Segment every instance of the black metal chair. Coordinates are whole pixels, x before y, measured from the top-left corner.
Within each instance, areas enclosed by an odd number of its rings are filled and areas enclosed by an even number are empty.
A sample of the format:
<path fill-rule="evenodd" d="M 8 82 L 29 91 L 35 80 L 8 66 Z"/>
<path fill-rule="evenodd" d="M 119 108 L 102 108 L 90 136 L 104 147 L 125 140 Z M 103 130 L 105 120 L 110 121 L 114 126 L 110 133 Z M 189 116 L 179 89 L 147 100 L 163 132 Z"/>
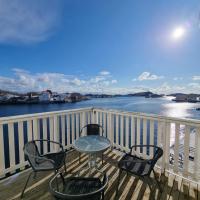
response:
<path fill-rule="evenodd" d="M 86 130 L 86 135 L 100 135 L 102 133 L 103 136 L 104 131 L 103 127 L 101 125 L 97 124 L 88 124 L 84 126 L 83 126 L 80 132 L 80 134 L 81 136 L 84 130 L 85 128 Z M 81 161 L 81 154 L 79 151 L 79 164 Z M 101 154 L 102 160 L 102 165 L 103 163 L 103 153 Z"/>
<path fill-rule="evenodd" d="M 23 197 L 25 189 L 26 189 L 28 182 L 33 172 L 34 174 L 34 178 L 36 177 L 36 173 L 42 171 L 54 171 L 55 175 L 64 164 L 65 173 L 66 172 L 65 153 L 63 146 L 59 143 L 54 141 L 46 140 L 38 139 L 40 140 L 36 140 L 30 141 L 27 143 L 25 145 L 23 149 L 26 157 L 33 171 L 31 171 L 26 182 L 22 192 L 21 194 L 21 198 Z M 39 150 L 39 145 L 40 145 L 44 146 L 43 143 L 47 143 L 45 144 L 47 148 L 49 147 L 50 149 L 50 145 L 54 145 L 55 152 L 52 153 L 52 152 L 44 154 L 41 154 Z"/>
<path fill-rule="evenodd" d="M 104 175 L 103 180 L 101 182 L 100 178 L 88 177 L 73 177 L 63 178 L 61 175 L 59 178 L 59 174 L 57 174 L 50 180 L 49 185 L 49 190 L 52 195 L 57 199 L 61 199 L 74 200 L 72 199 L 80 200 L 84 200 L 82 199 L 89 200 L 99 200 L 104 199 L 104 191 L 108 183 L 108 179 L 106 175 Z"/>
<path fill-rule="evenodd" d="M 162 191 L 160 184 L 156 177 L 155 170 L 154 172 L 154 167 L 159 158 L 162 157 L 163 153 L 163 151 L 160 147 L 153 145 L 134 145 L 136 146 L 132 146 L 129 153 L 125 154 L 120 161 L 119 160 L 118 166 L 120 170 L 119 172 L 117 188 L 116 193 L 116 198 L 118 195 L 118 189 L 120 182 L 120 178 L 122 171 L 125 171 L 130 174 L 135 176 L 135 177 L 139 178 L 146 183 L 149 187 L 152 192 L 151 180 L 150 175 L 152 171 L 153 171 L 158 188 Z M 150 159 L 146 159 L 136 156 L 138 155 L 133 155 L 133 149 L 140 148 L 144 148 L 144 147 L 148 150 L 146 151 L 150 151 L 150 148 L 153 148 L 153 153 L 154 151 L 153 157 Z"/>

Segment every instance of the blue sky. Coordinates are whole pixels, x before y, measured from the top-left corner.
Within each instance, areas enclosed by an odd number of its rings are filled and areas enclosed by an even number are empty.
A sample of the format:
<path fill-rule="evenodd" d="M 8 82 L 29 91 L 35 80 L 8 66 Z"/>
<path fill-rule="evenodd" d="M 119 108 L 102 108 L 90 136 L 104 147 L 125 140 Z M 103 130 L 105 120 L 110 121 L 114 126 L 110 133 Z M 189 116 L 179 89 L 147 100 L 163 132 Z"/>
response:
<path fill-rule="evenodd" d="M 157 1 L 153 0 L 146 1 L 120 0 L 42 0 L 0 0 L 0 89 L 24 92 L 29 91 L 38 91 L 49 89 L 60 92 L 103 93 L 129 93 L 150 90 L 157 93 L 183 92 L 190 93 L 195 92 L 200 94 L 200 0 L 192 0 L 188 1 L 180 0 Z M 178 37 L 173 36 L 178 32 Z"/>

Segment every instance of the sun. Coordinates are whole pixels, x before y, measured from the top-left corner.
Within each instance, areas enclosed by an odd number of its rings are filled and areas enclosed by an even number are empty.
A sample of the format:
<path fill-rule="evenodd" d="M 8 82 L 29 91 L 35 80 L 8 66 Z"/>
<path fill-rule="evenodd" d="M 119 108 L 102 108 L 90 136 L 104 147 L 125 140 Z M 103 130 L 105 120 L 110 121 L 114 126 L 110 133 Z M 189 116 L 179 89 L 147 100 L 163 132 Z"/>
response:
<path fill-rule="evenodd" d="M 173 31 L 171 35 L 172 39 L 177 40 L 181 39 L 185 34 L 185 28 L 180 26 L 181 27 L 176 27 Z"/>

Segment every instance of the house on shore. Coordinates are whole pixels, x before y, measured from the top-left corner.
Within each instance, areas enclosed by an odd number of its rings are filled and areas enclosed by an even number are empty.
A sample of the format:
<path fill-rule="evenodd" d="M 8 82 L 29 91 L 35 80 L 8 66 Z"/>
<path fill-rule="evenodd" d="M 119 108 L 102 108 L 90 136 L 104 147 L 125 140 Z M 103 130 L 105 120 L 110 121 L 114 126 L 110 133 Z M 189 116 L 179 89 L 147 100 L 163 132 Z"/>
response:
<path fill-rule="evenodd" d="M 45 90 L 47 91 L 43 91 L 39 96 L 39 101 L 45 103 L 47 103 L 51 101 L 52 94 L 51 90 Z"/>
<path fill-rule="evenodd" d="M 180 102 L 188 102 L 195 103 L 200 101 L 200 95 L 196 94 L 177 94 L 175 99 L 173 99 L 173 101 Z"/>

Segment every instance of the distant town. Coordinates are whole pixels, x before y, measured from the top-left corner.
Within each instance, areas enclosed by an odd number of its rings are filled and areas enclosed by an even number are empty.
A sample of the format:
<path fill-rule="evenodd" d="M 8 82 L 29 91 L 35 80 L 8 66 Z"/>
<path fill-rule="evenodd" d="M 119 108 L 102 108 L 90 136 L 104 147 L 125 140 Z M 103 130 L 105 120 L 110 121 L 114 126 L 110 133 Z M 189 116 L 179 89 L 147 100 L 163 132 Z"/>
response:
<path fill-rule="evenodd" d="M 195 103 L 200 102 L 200 94 L 191 94 L 175 93 L 167 95 L 161 94 L 157 94 L 147 91 L 149 92 L 142 92 L 130 94 L 123 95 L 119 94 L 114 95 L 106 94 L 85 94 L 85 95 L 78 93 L 62 93 L 52 92 L 51 90 L 47 90 L 39 92 L 30 92 L 22 94 L 15 92 L 0 90 L 0 104 L 28 104 L 49 103 L 72 103 L 91 99 L 92 98 L 104 98 L 125 97 L 135 97 L 156 98 L 160 98 L 166 96 L 173 96 L 172 101 L 179 102 L 188 102 Z"/>
<path fill-rule="evenodd" d="M 5 91 L 0 90 L 0 104 L 29 104 L 48 103 L 71 103 L 86 100 L 88 100 L 88 97 L 79 93 L 62 93 L 52 92 L 51 90 L 47 90 L 40 92 L 30 92 L 25 94 L 21 94 L 13 92 Z"/>

